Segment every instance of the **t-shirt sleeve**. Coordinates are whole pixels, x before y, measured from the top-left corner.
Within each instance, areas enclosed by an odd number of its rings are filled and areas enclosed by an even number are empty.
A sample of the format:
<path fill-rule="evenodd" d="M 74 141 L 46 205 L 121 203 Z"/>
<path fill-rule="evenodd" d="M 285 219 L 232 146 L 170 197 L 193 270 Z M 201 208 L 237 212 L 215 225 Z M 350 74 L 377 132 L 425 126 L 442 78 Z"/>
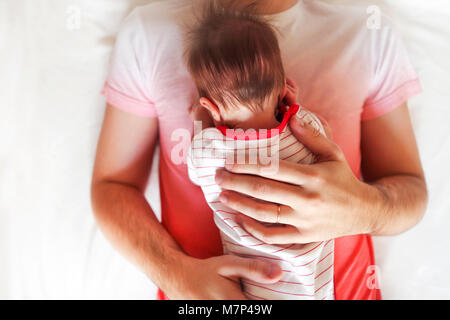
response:
<path fill-rule="evenodd" d="M 365 102 L 360 120 L 368 120 L 373 119 L 388 113 L 407 101 L 408 99 L 422 91 L 420 82 L 416 73 L 410 62 L 407 52 L 400 38 L 393 32 L 392 28 L 387 25 L 378 30 L 372 30 L 371 54 L 372 68 L 372 80 L 368 97 Z"/>
<path fill-rule="evenodd" d="M 133 114 L 144 117 L 156 117 L 157 115 L 154 104 L 149 94 L 149 84 L 146 75 L 148 71 L 144 69 L 144 65 L 143 60 L 146 55 L 147 51 L 144 31 L 136 9 L 124 20 L 120 28 L 110 60 L 108 74 L 102 92 L 108 103 L 120 109 Z"/>

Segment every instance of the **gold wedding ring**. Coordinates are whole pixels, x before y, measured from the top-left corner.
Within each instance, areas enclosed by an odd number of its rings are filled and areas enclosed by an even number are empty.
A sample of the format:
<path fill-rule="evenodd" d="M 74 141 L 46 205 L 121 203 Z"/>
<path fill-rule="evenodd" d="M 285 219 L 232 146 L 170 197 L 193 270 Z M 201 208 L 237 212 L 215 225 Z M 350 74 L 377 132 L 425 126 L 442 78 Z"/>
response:
<path fill-rule="evenodd" d="M 280 223 L 281 207 L 280 203 L 279 205 L 278 203 L 277 212 L 277 221 L 275 222 Z"/>

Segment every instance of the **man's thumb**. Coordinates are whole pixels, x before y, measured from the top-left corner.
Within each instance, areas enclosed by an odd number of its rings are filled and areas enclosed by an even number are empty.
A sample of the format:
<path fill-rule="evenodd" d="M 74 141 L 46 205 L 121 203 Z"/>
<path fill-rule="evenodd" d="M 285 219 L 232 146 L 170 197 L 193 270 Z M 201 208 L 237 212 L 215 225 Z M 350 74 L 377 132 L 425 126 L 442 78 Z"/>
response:
<path fill-rule="evenodd" d="M 322 134 L 319 129 L 312 125 L 302 120 L 295 116 L 293 116 L 290 121 L 290 126 L 291 130 L 295 137 L 320 159 L 327 160 L 335 160 L 339 159 L 340 155 L 340 149 L 333 141 Z M 323 128 L 324 132 L 328 131 L 324 128 Z"/>
<path fill-rule="evenodd" d="M 219 261 L 218 272 L 222 276 L 230 278 L 242 278 L 260 283 L 276 283 L 281 278 L 282 272 L 281 268 L 277 265 L 265 261 L 254 259 L 237 257 L 239 256 L 226 255 L 221 257 L 222 259 Z"/>

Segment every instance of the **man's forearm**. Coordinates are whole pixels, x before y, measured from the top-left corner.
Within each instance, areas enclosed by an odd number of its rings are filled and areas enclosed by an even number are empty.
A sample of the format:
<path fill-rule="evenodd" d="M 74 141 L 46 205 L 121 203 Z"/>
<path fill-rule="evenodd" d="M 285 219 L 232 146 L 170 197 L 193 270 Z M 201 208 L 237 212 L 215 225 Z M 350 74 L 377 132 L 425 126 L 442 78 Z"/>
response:
<path fill-rule="evenodd" d="M 116 248 L 120 252 L 148 275 L 154 283 L 164 290 L 171 286 L 178 286 L 177 281 L 167 282 L 176 277 L 174 268 L 180 265 L 180 259 L 185 256 L 177 244 L 157 219 L 141 191 L 131 186 L 113 182 L 100 182 L 92 185 L 91 193 L 93 209 L 99 225 L 105 235 Z"/>
<path fill-rule="evenodd" d="M 376 188 L 377 192 L 376 200 L 377 206 L 376 215 L 372 212 L 367 213 L 372 216 L 371 235 L 394 235 L 406 231 L 418 223 L 422 218 L 426 208 L 427 200 L 427 191 L 426 184 L 423 178 L 410 175 L 397 175 L 394 176 L 382 178 L 374 182 L 372 186 Z"/>

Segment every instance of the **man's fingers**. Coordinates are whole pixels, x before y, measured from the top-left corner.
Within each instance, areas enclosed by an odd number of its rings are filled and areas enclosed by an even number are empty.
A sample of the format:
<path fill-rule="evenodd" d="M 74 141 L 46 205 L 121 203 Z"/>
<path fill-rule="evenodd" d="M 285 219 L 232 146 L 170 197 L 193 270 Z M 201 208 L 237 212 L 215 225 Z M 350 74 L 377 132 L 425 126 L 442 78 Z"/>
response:
<path fill-rule="evenodd" d="M 276 225 L 268 226 L 261 223 L 253 219 L 243 216 L 239 216 L 237 222 L 242 225 L 245 230 L 256 238 L 266 243 L 271 244 L 289 244 L 294 242 L 297 243 L 302 243 L 301 235 L 298 229 L 292 226 L 288 225 Z"/>
<path fill-rule="evenodd" d="M 268 169 L 267 165 L 259 164 L 227 164 L 226 169 L 231 172 L 241 174 L 247 174 L 254 175 L 296 185 L 305 185 L 311 177 L 315 175 L 315 170 L 314 166 L 301 164 L 284 160 L 280 160 L 277 170 Z"/>
<path fill-rule="evenodd" d="M 265 261 L 247 258 L 244 258 L 232 255 L 224 255 L 226 256 L 217 257 L 217 270 L 220 275 L 231 279 L 242 278 L 260 283 L 276 283 L 281 277 L 282 273 L 281 269 L 278 265 L 271 263 Z"/>
<path fill-rule="evenodd" d="M 312 126 L 308 124 L 303 122 L 297 117 L 292 117 L 290 121 L 290 127 L 292 131 L 296 138 L 321 159 L 324 160 L 341 160 L 343 156 L 341 149 L 331 140 L 324 136 Z"/>
<path fill-rule="evenodd" d="M 225 191 L 221 193 L 221 194 L 219 199 L 228 207 L 234 210 L 252 218 L 262 222 L 275 223 L 277 222 L 278 208 L 278 204 L 264 202 L 256 200 L 235 192 L 231 191 Z M 280 210 L 280 223 L 289 223 L 291 219 L 292 215 L 292 209 L 286 206 L 282 206 L 282 210 Z"/>
<path fill-rule="evenodd" d="M 251 196 L 258 199 L 270 202 L 288 205 L 294 200 L 298 198 L 298 187 L 281 182 L 251 175 L 235 174 L 222 170 L 218 170 L 216 174 L 215 181 L 221 188 L 234 191 Z"/>

